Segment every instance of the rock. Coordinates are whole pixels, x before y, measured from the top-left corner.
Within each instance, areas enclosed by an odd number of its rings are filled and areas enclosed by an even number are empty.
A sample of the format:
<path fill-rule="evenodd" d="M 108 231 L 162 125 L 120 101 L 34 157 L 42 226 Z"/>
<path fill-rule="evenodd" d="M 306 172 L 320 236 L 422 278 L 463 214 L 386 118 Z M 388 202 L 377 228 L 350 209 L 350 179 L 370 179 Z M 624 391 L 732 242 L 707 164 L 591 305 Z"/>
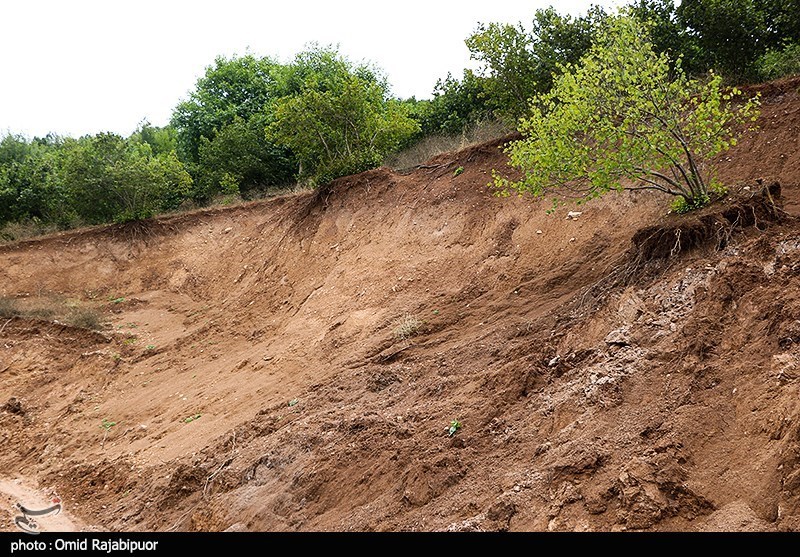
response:
<path fill-rule="evenodd" d="M 569 211 L 566 218 L 568 220 L 575 220 L 582 215 L 582 212 L 578 211 Z"/>
<path fill-rule="evenodd" d="M 23 415 L 26 413 L 20 400 L 15 397 L 11 397 L 0 409 L 7 412 L 12 414 Z"/>
<path fill-rule="evenodd" d="M 223 230 L 224 235 L 225 234 L 227 234 L 231 232 L 232 231 L 232 227 L 228 227 Z"/>
<path fill-rule="evenodd" d="M 605 338 L 604 342 L 609 345 L 624 346 L 629 346 L 630 342 L 629 331 L 625 328 L 620 328 L 611 331 Z"/>

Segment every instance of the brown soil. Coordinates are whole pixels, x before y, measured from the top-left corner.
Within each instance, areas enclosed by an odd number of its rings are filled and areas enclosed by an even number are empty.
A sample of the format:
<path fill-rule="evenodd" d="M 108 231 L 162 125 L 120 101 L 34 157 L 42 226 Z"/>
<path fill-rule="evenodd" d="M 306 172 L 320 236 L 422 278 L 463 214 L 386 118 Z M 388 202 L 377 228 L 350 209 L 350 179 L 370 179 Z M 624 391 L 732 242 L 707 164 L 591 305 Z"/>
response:
<path fill-rule="evenodd" d="M 492 168 L 506 169 L 499 140 L 440 157 L 407 174 L 382 168 L 337 181 L 326 191 L 159 219 L 144 226 L 95 228 L 0 247 L 0 297 L 56 299 L 100 311 L 111 326 L 97 333 L 31 317 L 0 320 L 0 476 L 56 490 L 81 527 L 115 530 L 736 530 L 800 530 L 800 223 L 800 81 L 786 81 L 766 87 L 760 127 L 720 160 L 720 176 L 732 187 L 729 198 L 693 216 L 667 215 L 669 199 L 650 193 L 614 194 L 581 207 L 582 215 L 568 220 L 569 206 L 547 215 L 548 201 L 494 197 L 486 187 Z M 762 186 L 781 185 L 765 197 Z M 452 419 L 463 426 L 449 436 Z M 397 330 L 404 317 L 414 326 Z"/>

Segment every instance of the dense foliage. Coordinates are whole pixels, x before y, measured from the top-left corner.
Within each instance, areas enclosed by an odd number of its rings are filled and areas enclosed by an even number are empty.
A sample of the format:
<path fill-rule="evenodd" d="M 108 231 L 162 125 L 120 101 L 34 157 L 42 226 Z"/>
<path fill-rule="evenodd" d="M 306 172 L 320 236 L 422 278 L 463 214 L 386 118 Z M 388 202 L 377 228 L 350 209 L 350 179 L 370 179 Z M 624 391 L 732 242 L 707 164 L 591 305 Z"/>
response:
<path fill-rule="evenodd" d="M 719 75 L 703 80 L 687 78 L 679 63 L 672 66 L 667 56 L 655 52 L 644 25 L 634 18 L 622 16 L 611 20 L 599 34 L 593 46 L 577 65 L 566 65 L 550 91 L 532 98 L 528 115 L 519 121 L 524 138 L 509 145 L 510 163 L 524 172 L 522 180 L 510 181 L 496 175 L 495 184 L 506 195 L 509 191 L 528 192 L 540 196 L 558 190 L 560 196 L 569 191 L 583 201 L 615 189 L 654 189 L 680 198 L 679 209 L 703 206 L 718 187 L 706 163 L 736 143 L 736 135 L 757 117 L 757 99 L 736 99 L 740 94 L 736 89 L 724 90 Z"/>

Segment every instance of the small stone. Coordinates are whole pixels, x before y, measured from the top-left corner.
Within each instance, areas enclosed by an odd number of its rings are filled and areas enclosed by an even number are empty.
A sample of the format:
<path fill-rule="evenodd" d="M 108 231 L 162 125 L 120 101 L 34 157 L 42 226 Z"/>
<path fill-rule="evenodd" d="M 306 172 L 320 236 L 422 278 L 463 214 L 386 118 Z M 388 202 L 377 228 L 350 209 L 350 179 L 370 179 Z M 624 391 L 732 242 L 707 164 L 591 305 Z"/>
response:
<path fill-rule="evenodd" d="M 629 334 L 628 330 L 625 328 L 622 328 L 611 331 L 605 338 L 605 343 L 609 345 L 626 346 L 630 345 Z"/>
<path fill-rule="evenodd" d="M 224 235 L 225 234 L 227 234 L 232 231 L 232 227 L 228 227 L 223 230 Z"/>
<path fill-rule="evenodd" d="M 543 231 L 541 230 L 536 230 L 536 234 L 543 234 Z"/>

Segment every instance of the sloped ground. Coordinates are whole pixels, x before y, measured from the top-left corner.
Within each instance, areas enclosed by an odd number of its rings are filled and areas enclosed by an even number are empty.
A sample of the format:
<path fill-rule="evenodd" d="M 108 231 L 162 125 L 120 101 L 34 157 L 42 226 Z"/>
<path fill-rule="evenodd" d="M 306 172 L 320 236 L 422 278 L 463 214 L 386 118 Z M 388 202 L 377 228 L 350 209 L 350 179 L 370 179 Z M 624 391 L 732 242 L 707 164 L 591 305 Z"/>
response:
<path fill-rule="evenodd" d="M 93 229 L 0 247 L 0 295 L 29 301 L 57 296 L 73 305 L 99 308 L 112 327 L 95 333 L 55 323 L 17 318 L 0 322 L 0 477 L 37 481 L 43 491 L 58 493 L 74 516 L 94 528 L 132 530 L 460 530 L 747 530 L 800 529 L 800 348 L 800 227 L 793 216 L 800 208 L 800 81 L 765 85 L 761 125 L 720 161 L 720 176 L 732 187 L 729 201 L 692 217 L 666 216 L 668 200 L 649 194 L 616 194 L 586 205 L 577 219 L 566 218 L 571 205 L 547 215 L 548 202 L 494 197 L 486 187 L 492 168 L 506 168 L 498 141 L 440 157 L 407 174 L 380 169 L 337 181 L 328 191 L 161 219 L 147 226 Z M 782 184 L 781 212 L 758 192 L 773 181 Z M 452 437 L 447 430 L 454 419 L 463 425 Z"/>

